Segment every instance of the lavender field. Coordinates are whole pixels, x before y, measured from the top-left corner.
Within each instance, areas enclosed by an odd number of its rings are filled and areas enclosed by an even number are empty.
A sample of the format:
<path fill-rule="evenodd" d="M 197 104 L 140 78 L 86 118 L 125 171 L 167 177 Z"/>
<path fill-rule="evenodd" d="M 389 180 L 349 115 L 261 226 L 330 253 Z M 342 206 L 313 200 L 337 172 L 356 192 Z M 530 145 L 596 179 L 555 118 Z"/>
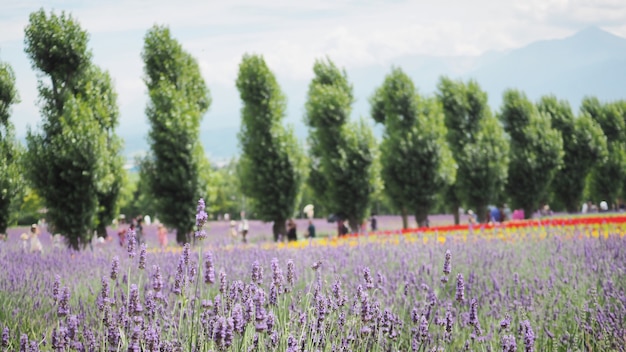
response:
<path fill-rule="evenodd" d="M 53 248 L 43 235 L 44 254 L 32 254 L 21 250 L 18 235 L 10 233 L 10 241 L 0 244 L 0 325 L 3 351 L 63 350 L 70 351 L 506 351 L 623 351 L 626 343 L 626 246 L 623 227 L 549 227 L 490 231 L 367 236 L 340 239 L 327 237 L 276 245 L 267 241 L 271 235 L 259 224 L 251 225 L 251 244 L 242 244 L 228 237 L 226 223 L 208 223 L 207 238 L 198 245 L 182 249 L 171 244 L 164 252 L 159 249 L 151 226 L 146 229 L 147 246 L 120 247 L 115 240 L 79 253 Z M 333 233 L 333 225 L 317 220 L 319 232 Z M 302 232 L 305 222 L 300 221 L 297 228 Z"/>

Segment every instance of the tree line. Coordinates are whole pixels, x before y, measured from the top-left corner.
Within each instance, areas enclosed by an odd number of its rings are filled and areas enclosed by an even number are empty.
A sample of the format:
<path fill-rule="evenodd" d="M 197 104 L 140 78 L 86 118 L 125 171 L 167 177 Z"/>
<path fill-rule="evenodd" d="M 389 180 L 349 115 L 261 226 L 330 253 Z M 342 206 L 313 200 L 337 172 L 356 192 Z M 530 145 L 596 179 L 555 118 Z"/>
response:
<path fill-rule="evenodd" d="M 92 62 L 87 33 L 71 15 L 47 13 L 42 9 L 31 14 L 25 30 L 25 51 L 39 77 L 39 106 L 43 123 L 27 132 L 25 147 L 17 143 L 10 118 L 11 106 L 19 101 L 14 74 L 9 64 L 0 62 L 0 234 L 14 221 L 27 193 L 39 199 L 52 230 L 64 235 L 69 246 L 78 250 L 88 244 L 94 235 L 106 236 L 106 228 L 124 207 L 128 211 L 156 213 L 161 221 L 176 231 L 178 243 L 190 242 L 194 224 L 194 203 L 203 196 L 213 213 L 235 212 L 245 206 L 258 219 L 274 223 L 273 235 L 285 234 L 285 221 L 297 214 L 302 204 L 315 203 L 318 214 L 336 214 L 355 228 L 380 206 L 403 216 L 403 227 L 408 227 L 408 215 L 413 215 L 418 225 L 426 225 L 428 214 L 445 207 L 459 221 L 458 207 L 474 208 L 480 221 L 486 220 L 488 205 L 509 202 L 529 216 L 545 201 L 573 213 L 579 209 L 583 199 L 606 200 L 616 208 L 626 189 L 626 101 L 602 102 L 592 96 L 584 99 L 577 115 L 567 102 L 547 95 L 534 104 L 520 90 L 505 90 L 501 108 L 494 114 L 488 104 L 488 98 L 477 82 L 440 78 L 435 96 L 421 96 L 410 76 L 395 66 L 369 98 L 371 119 L 385 128 L 379 144 L 365 119 L 352 120 L 353 87 L 346 72 L 327 58 L 315 61 L 303 118 L 310 132 L 305 144 L 297 140 L 291 127 L 284 125 L 287 98 L 262 55 L 243 55 L 235 85 L 242 100 L 239 159 L 220 169 L 211 166 L 199 141 L 199 124 L 213 101 L 196 61 L 171 34 L 168 27 L 155 25 L 146 32 L 142 56 L 149 101 L 145 111 L 150 125 L 148 154 L 139 161 L 139 178 L 133 181 L 123 167 L 122 142 L 115 132 L 119 116 L 117 97 L 110 74 Z"/>

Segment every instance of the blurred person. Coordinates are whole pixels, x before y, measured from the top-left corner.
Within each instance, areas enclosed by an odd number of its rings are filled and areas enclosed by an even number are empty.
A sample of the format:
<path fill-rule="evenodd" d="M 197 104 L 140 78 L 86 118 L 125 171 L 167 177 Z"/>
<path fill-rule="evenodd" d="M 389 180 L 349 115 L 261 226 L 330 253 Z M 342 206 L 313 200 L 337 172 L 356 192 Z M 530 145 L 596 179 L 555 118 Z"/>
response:
<path fill-rule="evenodd" d="M 292 241 L 297 241 L 297 236 L 296 227 L 297 227 L 293 219 L 289 219 L 287 223 L 287 239 L 290 243 Z"/>
<path fill-rule="evenodd" d="M 32 224 L 29 236 L 30 246 L 30 253 L 34 252 L 43 253 L 43 247 L 41 242 L 39 238 L 40 234 L 39 228 L 38 228 L 37 224 Z"/>
<path fill-rule="evenodd" d="M 158 240 L 161 250 L 165 250 L 168 244 L 167 231 L 167 230 L 163 224 L 159 223 L 157 227 L 157 236 Z"/>
<path fill-rule="evenodd" d="M 600 202 L 600 211 L 604 212 L 608 211 L 608 203 L 604 200 Z"/>
<path fill-rule="evenodd" d="M 469 209 L 467 212 L 468 216 L 468 223 L 472 225 L 476 224 L 477 223 L 477 219 L 476 214 L 472 211 L 474 210 Z"/>
<path fill-rule="evenodd" d="M 239 224 L 239 232 L 241 233 L 242 237 L 242 241 L 243 243 L 247 243 L 247 235 L 249 231 L 249 225 L 247 220 L 245 217 L 245 211 L 243 211 L 239 214 L 241 215 L 241 220 Z"/>
<path fill-rule="evenodd" d="M 307 231 L 305 235 L 305 238 L 315 238 L 316 236 L 316 229 L 311 219 L 309 219 L 309 224 L 307 228 Z"/>
<path fill-rule="evenodd" d="M 61 249 L 63 246 L 63 239 L 61 234 L 59 233 L 57 233 L 52 236 L 52 238 L 53 248 L 57 249 Z"/>
<path fill-rule="evenodd" d="M 373 214 L 370 220 L 370 223 L 371 231 L 377 231 L 377 220 L 375 216 Z"/>
<path fill-rule="evenodd" d="M 502 219 L 503 223 L 505 221 L 511 220 L 512 213 L 510 208 L 506 203 L 503 204 L 502 213 Z"/>

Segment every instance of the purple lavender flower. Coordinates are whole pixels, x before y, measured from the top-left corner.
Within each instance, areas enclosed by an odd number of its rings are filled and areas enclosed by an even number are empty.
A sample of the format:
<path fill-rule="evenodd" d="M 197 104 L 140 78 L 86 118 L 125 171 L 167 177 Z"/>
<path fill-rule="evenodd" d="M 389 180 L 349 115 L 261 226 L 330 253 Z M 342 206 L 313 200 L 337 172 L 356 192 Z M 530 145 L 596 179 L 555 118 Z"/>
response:
<path fill-rule="evenodd" d="M 365 288 L 368 289 L 372 289 L 374 286 L 371 275 L 370 269 L 367 267 L 366 266 L 363 270 L 363 272 L 365 283 Z"/>
<path fill-rule="evenodd" d="M 465 298 L 464 297 L 464 280 L 463 276 L 460 272 L 457 276 L 457 284 L 456 295 L 455 299 L 460 302 L 464 302 Z"/>
<path fill-rule="evenodd" d="M 418 328 L 419 340 L 419 341 L 423 342 L 427 340 L 428 334 L 428 322 L 425 316 L 423 314 L 420 318 L 420 323 Z"/>
<path fill-rule="evenodd" d="M 70 311 L 69 306 L 70 292 L 68 287 L 64 287 L 58 303 L 58 307 L 57 314 L 58 317 L 63 317 L 69 314 Z"/>
<path fill-rule="evenodd" d="M 157 265 L 153 265 L 153 270 L 154 272 L 152 276 L 152 287 L 154 291 L 159 292 L 160 292 L 163 287 L 163 282 L 160 270 L 160 267 Z"/>
<path fill-rule="evenodd" d="M 207 235 L 205 229 L 204 231 L 204 226 L 208 219 L 208 215 L 205 211 L 205 204 L 204 199 L 200 198 L 197 205 L 196 222 L 196 229 L 195 236 L 200 239 L 204 239 Z"/>
<path fill-rule="evenodd" d="M 116 256 L 112 258 L 111 271 L 110 276 L 112 280 L 116 280 L 119 270 L 119 257 Z"/>
<path fill-rule="evenodd" d="M 5 347 L 4 348 L 8 347 L 9 343 L 10 335 L 9 328 L 6 326 L 5 325 L 2 332 L 1 347 Z"/>
<path fill-rule="evenodd" d="M 317 261 L 313 263 L 311 267 L 313 270 L 317 270 L 321 267 L 322 263 L 322 261 Z"/>
<path fill-rule="evenodd" d="M 52 292 L 54 303 L 56 304 L 59 298 L 59 294 L 60 282 L 61 279 L 59 275 L 57 275 L 59 274 L 55 275 L 55 280 L 53 284 L 53 287 Z"/>
<path fill-rule="evenodd" d="M 272 284 L 277 287 L 278 291 L 282 291 L 281 290 L 283 283 L 283 276 L 281 268 L 280 270 L 279 262 L 277 258 L 273 258 L 271 262 L 272 274 L 273 274 L 272 279 Z"/>
<path fill-rule="evenodd" d="M 220 282 L 219 290 L 222 295 L 224 295 L 226 294 L 227 286 L 227 276 L 224 270 L 222 269 L 219 274 L 219 278 Z"/>
<path fill-rule="evenodd" d="M 20 352 L 27 352 L 28 338 L 29 337 L 25 334 L 22 334 L 20 338 Z"/>
<path fill-rule="evenodd" d="M 446 250 L 444 263 L 443 268 L 443 272 L 446 276 L 450 274 L 451 270 L 451 253 L 449 249 L 447 250 Z"/>
<path fill-rule="evenodd" d="M 295 273 L 294 264 L 293 260 L 289 259 L 287 262 L 287 281 L 290 287 L 293 287 L 295 277 Z"/>
<path fill-rule="evenodd" d="M 143 308 L 140 302 L 138 288 L 136 284 L 131 284 L 130 288 L 129 299 L 128 312 L 132 315 L 137 316 L 135 315 L 139 315 L 143 312 Z"/>
<path fill-rule="evenodd" d="M 205 271 L 204 282 L 208 284 L 213 284 L 215 281 L 215 274 L 213 260 L 212 252 L 208 251 L 205 255 Z"/>
<path fill-rule="evenodd" d="M 287 348 L 286 352 L 298 352 L 299 350 L 297 344 L 297 340 L 290 334 L 287 340 Z"/>
<path fill-rule="evenodd" d="M 510 335 L 503 335 L 501 341 L 502 352 L 516 352 L 517 350 L 517 346 L 516 341 L 514 336 Z"/>
<path fill-rule="evenodd" d="M 500 323 L 500 327 L 503 329 L 507 329 L 510 327 L 511 323 L 511 318 L 509 314 L 507 312 L 505 316 L 505 317 Z"/>
<path fill-rule="evenodd" d="M 252 272 L 251 279 L 252 277 L 252 282 L 258 284 L 256 285 L 260 285 L 263 279 L 263 275 L 262 270 L 258 261 L 255 260 L 252 267 Z"/>
<path fill-rule="evenodd" d="M 342 307 L 345 303 L 346 298 L 344 297 L 342 293 L 341 282 L 337 279 L 333 284 L 331 290 L 337 306 Z"/>
<path fill-rule="evenodd" d="M 136 254 L 135 252 L 136 242 L 136 234 L 134 230 L 128 229 L 127 233 L 128 241 L 127 250 L 130 258 L 134 258 Z"/>
<path fill-rule="evenodd" d="M 234 330 L 238 333 L 242 334 L 244 332 L 246 321 L 245 321 L 242 307 L 238 302 L 234 307 L 232 311 L 232 315 L 234 326 Z"/>
<path fill-rule="evenodd" d="M 471 299 L 470 307 L 469 324 L 474 326 L 475 325 L 478 323 L 477 310 L 477 300 L 474 298 Z"/>
<path fill-rule="evenodd" d="M 140 246 L 140 253 L 138 267 L 140 269 L 145 269 L 146 262 L 147 248 L 146 244 L 144 243 L 143 242 Z"/>
<path fill-rule="evenodd" d="M 276 306 L 278 302 L 278 297 L 277 288 L 275 285 L 271 285 L 270 289 L 269 300 L 269 304 L 273 306 Z"/>
<path fill-rule="evenodd" d="M 75 315 L 70 315 L 67 320 L 67 337 L 71 340 L 75 340 L 78 331 L 79 323 L 78 317 Z"/>
<path fill-rule="evenodd" d="M 528 352 L 533 352 L 534 348 L 535 336 L 530 324 L 529 320 L 525 320 L 520 323 L 521 330 L 524 335 L 524 339 L 525 351 Z"/>
<path fill-rule="evenodd" d="M 174 284 L 172 291 L 173 292 L 178 295 L 182 294 L 182 291 L 184 283 L 183 281 L 184 279 L 184 256 L 181 256 L 178 263 L 177 270 L 175 275 Z"/>
<path fill-rule="evenodd" d="M 190 254 L 190 245 L 189 243 L 185 243 L 183 247 L 182 257 L 184 262 L 184 266 L 187 267 L 189 266 Z"/>

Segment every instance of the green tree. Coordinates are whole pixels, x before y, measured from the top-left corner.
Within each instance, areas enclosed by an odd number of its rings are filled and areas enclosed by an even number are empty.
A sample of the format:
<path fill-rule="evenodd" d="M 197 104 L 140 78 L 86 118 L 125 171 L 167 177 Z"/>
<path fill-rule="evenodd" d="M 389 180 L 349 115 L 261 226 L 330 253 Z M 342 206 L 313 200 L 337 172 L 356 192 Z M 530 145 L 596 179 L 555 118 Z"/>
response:
<path fill-rule="evenodd" d="M 98 236 L 107 237 L 106 228 L 118 215 L 120 208 L 120 200 L 122 189 L 127 181 L 126 173 L 123 169 L 124 160 L 121 154 L 123 145 L 122 141 L 115 133 L 115 129 L 118 125 L 119 111 L 117 104 L 117 95 L 115 91 L 109 74 L 92 65 L 86 71 L 79 84 L 78 92 L 86 101 L 92 109 L 94 117 L 100 126 L 100 130 L 105 136 L 106 149 L 99 159 L 99 174 L 97 178 L 97 197 L 98 207 L 96 215 L 96 228 Z"/>
<path fill-rule="evenodd" d="M 375 158 L 375 140 L 370 129 L 364 121 L 349 123 L 351 108 L 354 101 L 352 87 L 345 72 L 341 70 L 330 60 L 316 60 L 313 69 L 315 75 L 309 86 L 306 108 L 305 123 L 309 126 L 310 164 L 309 185 L 318 197 L 317 201 L 326 209 L 342 218 L 347 219 L 351 230 L 356 230 L 368 214 L 373 192 L 372 182 L 374 175 L 372 166 Z"/>
<path fill-rule="evenodd" d="M 466 84 L 460 81 L 454 81 L 445 77 L 440 79 L 438 98 L 443 107 L 447 132 L 447 139 L 458 167 L 456 181 L 454 185 L 449 189 L 448 200 L 451 200 L 452 210 L 455 215 L 455 224 L 459 222 L 458 208 L 463 200 L 468 207 L 476 209 L 476 213 L 480 222 L 486 220 L 487 206 L 497 200 L 499 194 L 503 192 L 507 177 L 509 158 L 509 146 L 503 128 L 491 113 L 488 103 L 487 95 L 475 81 L 471 80 Z"/>
<path fill-rule="evenodd" d="M 381 146 L 382 177 L 385 191 L 396 208 L 402 212 L 404 229 L 408 226 L 406 216 L 409 211 L 413 211 L 419 226 L 425 226 L 429 212 L 435 204 L 438 196 L 443 190 L 454 182 L 456 171 L 456 165 L 445 138 L 447 133 L 441 106 L 435 99 L 427 99 L 419 96 L 411 79 L 400 68 L 394 68 L 370 99 L 371 114 L 375 121 L 385 125 L 384 137 Z"/>
<path fill-rule="evenodd" d="M 179 42 L 172 37 L 168 28 L 161 26 L 153 26 L 146 35 L 142 56 L 144 62 L 145 80 L 150 99 L 146 111 L 151 127 L 149 134 L 150 153 L 142 165 L 142 173 L 154 195 L 156 210 L 161 221 L 169 227 L 176 229 L 177 243 L 182 244 L 190 241 L 190 234 L 195 224 L 195 210 L 193 206 L 199 198 L 204 196 L 205 186 L 201 183 L 200 170 L 206 159 L 198 137 L 201 119 L 211 104 L 211 98 L 197 62 L 189 53 L 185 52 Z"/>
<path fill-rule="evenodd" d="M 23 152 L 21 147 L 17 142 L 15 138 L 14 127 L 10 121 L 11 109 L 12 105 L 19 102 L 19 98 L 17 90 L 15 86 L 15 76 L 11 67 L 7 63 L 0 62 L 0 234 L 5 233 L 7 228 L 17 213 L 18 202 L 24 186 L 19 166 L 20 158 Z"/>
<path fill-rule="evenodd" d="M 537 105 L 539 112 L 549 115 L 554 128 L 561 132 L 564 152 L 562 168 L 557 173 L 552 184 L 552 189 L 555 196 L 565 207 L 568 212 L 573 213 L 579 211 L 587 177 L 596 163 L 602 163 L 606 161 L 608 153 L 606 139 L 600 126 L 587 114 L 583 114 L 576 119 L 567 101 L 559 101 L 555 96 L 543 96 Z"/>
<path fill-rule="evenodd" d="M 118 157 L 116 153 L 120 150 L 119 141 L 112 131 L 117 123 L 117 110 L 113 91 L 108 74 L 102 72 L 91 63 L 91 52 L 87 49 L 88 35 L 72 17 L 63 13 L 59 16 L 53 13 L 48 16 L 42 9 L 31 14 L 25 32 L 25 51 L 31 60 L 33 68 L 44 74 L 39 83 L 43 121 L 40 134 L 29 130 L 27 134 L 28 151 L 25 157 L 25 171 L 35 190 L 42 198 L 47 209 L 47 219 L 53 231 L 62 233 L 71 247 L 77 249 L 87 245 L 98 222 L 98 210 L 100 206 L 104 209 L 100 221 L 110 222 L 110 214 L 115 212 L 117 199 L 116 192 L 109 187 L 117 176 L 110 174 L 115 173 Z M 106 200 L 98 195 L 109 195 L 112 199 Z M 50 78 L 48 83 L 43 77 Z"/>
<path fill-rule="evenodd" d="M 279 234 L 286 234 L 286 220 L 293 215 L 302 180 L 302 152 L 291 128 L 286 130 L 282 124 L 285 114 L 286 100 L 273 74 L 267 66 L 262 56 L 245 54 L 240 65 L 236 84 L 243 104 L 241 129 L 238 136 L 242 152 L 238 167 L 242 193 L 249 198 L 258 218 L 264 221 L 273 221 L 273 229 L 274 239 L 277 240 Z"/>
<path fill-rule="evenodd" d="M 608 103 L 601 103 L 596 97 L 586 97 L 581 104 L 581 112 L 582 116 L 588 116 L 600 126 L 606 138 L 608 157 L 596 164 L 591 173 L 590 183 L 592 194 L 596 202 L 604 200 L 608 202 L 613 209 L 617 206 L 617 197 L 621 195 L 623 184 L 626 179 L 626 104 L 620 101 Z"/>
<path fill-rule="evenodd" d="M 541 201 L 545 200 L 552 180 L 562 164 L 563 156 L 563 143 L 560 132 L 552 127 L 550 115 L 539 112 L 534 104 L 528 100 L 524 93 L 514 90 L 508 90 L 504 92 L 502 110 L 499 116 L 505 130 L 510 135 L 510 162 L 508 176 L 507 191 L 515 208 L 522 208 L 526 218 L 530 218 L 539 206 Z"/>

